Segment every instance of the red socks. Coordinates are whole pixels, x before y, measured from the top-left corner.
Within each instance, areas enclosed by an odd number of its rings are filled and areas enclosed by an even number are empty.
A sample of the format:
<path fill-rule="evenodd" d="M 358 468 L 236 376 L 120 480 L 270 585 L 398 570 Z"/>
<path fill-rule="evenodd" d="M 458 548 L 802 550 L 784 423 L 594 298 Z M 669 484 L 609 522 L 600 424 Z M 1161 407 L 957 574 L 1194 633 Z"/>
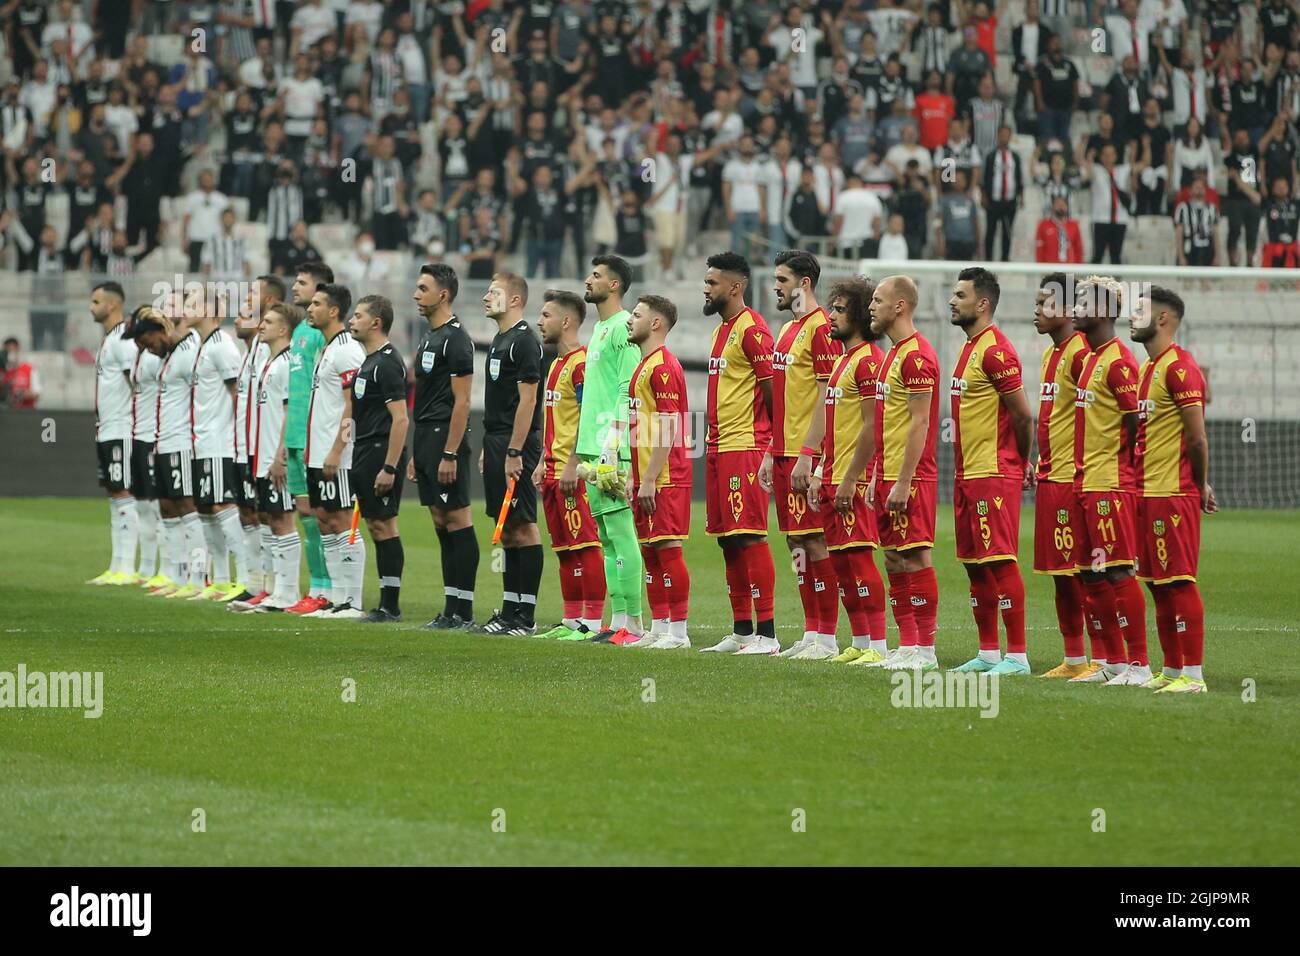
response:
<path fill-rule="evenodd" d="M 1149 663 L 1147 644 L 1145 610 L 1145 601 L 1141 586 L 1135 576 L 1127 576 L 1113 585 L 1120 626 L 1127 649 L 1126 662 L 1146 667 Z"/>
<path fill-rule="evenodd" d="M 755 617 L 759 622 L 773 619 L 774 601 L 775 571 L 769 544 L 765 540 L 745 547 L 742 551 L 744 558 L 748 581 L 754 591 L 753 603 Z"/>
<path fill-rule="evenodd" d="M 899 632 L 901 647 L 915 646 L 918 642 L 917 624 L 911 600 L 911 576 L 905 572 L 891 573 L 887 574 L 889 579 L 889 600 Z"/>
<path fill-rule="evenodd" d="M 1150 591 L 1154 602 L 1158 637 L 1162 650 L 1164 668 L 1181 669 L 1183 665 L 1181 638 L 1177 628 L 1177 597 L 1173 585 L 1150 585 Z"/>
<path fill-rule="evenodd" d="M 1077 575 L 1058 575 L 1053 577 L 1055 584 L 1055 601 L 1059 627 L 1064 639 L 1064 653 L 1066 657 L 1085 657 L 1084 638 L 1083 589 L 1081 581 Z"/>
<path fill-rule="evenodd" d="M 803 563 L 803 570 L 798 570 L 796 565 L 795 578 L 805 619 L 805 631 L 820 632 L 820 614 L 818 596 L 815 590 L 816 575 L 813 569 L 813 563 L 808 560 L 806 552 L 801 551 L 797 554 L 792 554 L 792 560 Z"/>
<path fill-rule="evenodd" d="M 669 616 L 659 552 L 650 545 L 642 545 L 641 550 L 645 572 L 645 580 L 649 606 L 653 620 L 667 620 Z"/>
<path fill-rule="evenodd" d="M 838 582 L 839 596 L 849 619 L 851 634 L 855 636 L 870 636 L 871 630 L 864 599 L 860 594 L 851 549 L 830 551 L 830 559 L 834 567 Z"/>
<path fill-rule="evenodd" d="M 918 646 L 934 646 L 937 626 L 938 591 L 937 580 L 933 567 L 926 567 L 908 574 L 910 581 L 909 592 L 916 622 Z"/>
<path fill-rule="evenodd" d="M 580 567 L 577 573 L 581 575 L 584 613 L 582 617 L 589 620 L 598 620 L 602 618 L 606 596 L 606 582 L 602 548 L 591 546 L 569 553 L 579 556 Z"/>
<path fill-rule="evenodd" d="M 1119 624 L 1115 590 L 1109 581 L 1104 578 L 1084 580 L 1088 614 L 1093 618 L 1093 623 L 1103 647 L 1105 660 L 1109 663 L 1114 664 L 1126 662 L 1123 637 Z M 1098 649 L 1094 646 L 1094 658 Z"/>
<path fill-rule="evenodd" d="M 860 587 L 865 587 L 867 592 L 862 598 L 870 626 L 870 635 L 873 640 L 886 640 L 886 591 L 884 583 L 874 561 L 871 548 L 857 548 L 849 551 L 856 579 Z"/>
<path fill-rule="evenodd" d="M 993 564 L 990 569 L 998 594 L 1003 624 L 1007 635 L 1007 653 L 1026 653 L 1025 614 L 1025 589 L 1018 563 L 1014 561 L 1001 561 Z"/>
<path fill-rule="evenodd" d="M 829 557 L 808 563 L 811 571 L 816 610 L 816 633 L 834 635 L 837 629 L 839 604 L 837 583 L 838 579 L 832 560 Z"/>
<path fill-rule="evenodd" d="M 738 621 L 752 620 L 752 596 L 745 550 L 737 546 L 724 544 L 722 548 L 725 566 L 728 595 L 732 610 L 733 620 Z"/>
<path fill-rule="evenodd" d="M 966 564 L 965 568 L 969 578 L 972 610 L 977 627 L 980 650 L 1000 651 L 998 627 L 998 587 L 992 567 L 984 564 Z"/>
<path fill-rule="evenodd" d="M 662 582 L 669 619 L 673 621 L 686 621 L 689 603 L 690 577 L 681 547 L 670 547 L 657 552 L 659 564 L 662 574 Z"/>
<path fill-rule="evenodd" d="M 584 601 L 582 567 L 580 552 L 570 551 L 560 551 L 557 555 L 559 566 L 560 586 L 563 603 L 563 617 L 570 620 L 577 620 L 583 617 Z"/>

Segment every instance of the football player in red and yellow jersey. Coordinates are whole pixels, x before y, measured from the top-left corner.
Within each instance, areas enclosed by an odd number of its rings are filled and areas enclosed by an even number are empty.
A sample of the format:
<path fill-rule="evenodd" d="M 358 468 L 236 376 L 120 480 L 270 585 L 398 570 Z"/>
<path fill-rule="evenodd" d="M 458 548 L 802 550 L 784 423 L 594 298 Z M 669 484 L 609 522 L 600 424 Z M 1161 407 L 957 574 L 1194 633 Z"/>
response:
<path fill-rule="evenodd" d="M 1115 335 L 1115 325 L 1124 307 L 1122 285 L 1110 276 L 1091 276 L 1077 285 L 1073 325 L 1085 334 L 1090 350 L 1077 381 L 1075 411 L 1075 488 L 1084 525 L 1083 547 L 1077 557 L 1086 592 L 1087 610 L 1105 645 L 1106 658 L 1093 661 L 1087 673 L 1071 678 L 1071 682 L 1104 682 L 1114 685 L 1142 684 L 1151 679 L 1146 644 L 1144 595 L 1134 575 L 1137 558 L 1138 492 L 1137 483 L 1140 455 L 1137 406 L 1138 368 L 1130 352 Z"/>
<path fill-rule="evenodd" d="M 954 524 L 957 556 L 969 576 L 972 608 L 979 636 L 979 654 L 956 670 L 993 673 L 1002 676 L 1029 674 L 1025 634 L 1025 589 L 1018 562 L 1021 487 L 1032 438 L 1032 415 L 1023 389 L 1020 360 L 1013 345 L 994 321 L 1001 288 L 995 275 L 980 266 L 961 270 L 949 302 L 952 322 L 968 335 L 954 368 L 950 388 L 955 448 Z M 1007 638 L 1007 655 L 1002 658 L 998 635 L 999 608 Z"/>
<path fill-rule="evenodd" d="M 837 656 L 836 633 L 838 610 L 835 587 L 837 578 L 827 550 L 821 514 L 809 505 L 807 491 L 814 466 L 820 458 L 825 421 L 822 406 L 826 383 L 841 349 L 831 337 L 829 319 L 817 303 L 815 291 L 821 269 L 816 257 L 802 250 L 785 250 L 775 257 L 775 291 L 778 309 L 792 313 L 776 338 L 773 357 L 773 381 L 772 440 L 760 468 L 760 484 L 774 494 L 780 530 L 785 534 L 805 616 L 804 635 L 779 655 L 787 658 L 824 659 Z"/>
<path fill-rule="evenodd" d="M 1200 537 L 1200 514 L 1218 511 L 1214 493 L 1207 480 L 1209 455 L 1204 415 L 1204 380 L 1200 369 L 1190 353 L 1173 341 L 1186 309 L 1181 298 L 1170 290 L 1153 285 L 1134 310 L 1130 322 L 1131 339 L 1144 345 L 1149 357 L 1141 368 L 1138 400 L 1141 458 L 1138 577 L 1147 582 L 1155 604 L 1158 635 L 1164 654 L 1163 672 L 1143 685 L 1162 693 L 1203 693 L 1207 689 L 1203 676 L 1204 609 L 1196 582 Z"/>
<path fill-rule="evenodd" d="M 838 580 L 840 597 L 851 625 L 852 644 L 831 661 L 863 665 L 883 660 L 887 652 L 884 584 L 873 560 L 872 550 L 880 545 L 876 514 L 867 501 L 867 481 L 876 453 L 874 430 L 876 381 L 885 357 L 875 342 L 878 337 L 871 329 L 870 303 L 875 283 L 858 276 L 834 284 L 828 295 L 832 335 L 846 350 L 836 362 L 826 386 L 824 411 L 826 421 L 821 464 L 815 469 L 808 493 L 810 505 L 821 512 L 828 547 Z"/>
<path fill-rule="evenodd" d="M 597 527 L 590 510 L 585 482 L 579 482 L 573 494 L 565 495 L 560 488 L 559 478 L 574 453 L 585 371 L 586 349 L 578 343 L 578 332 L 585 317 L 586 303 L 575 293 L 547 289 L 537 327 L 543 344 L 555 348 L 558 353 L 547 373 L 544 400 L 544 454 L 531 479 L 539 490 L 553 550 L 558 558 L 563 611 L 561 623 L 541 636 L 579 642 L 599 632 L 606 595 L 604 560 Z"/>
<path fill-rule="evenodd" d="M 1052 343 L 1044 352 L 1040 374 L 1040 396 L 1037 429 L 1038 461 L 1026 468 L 1025 487 L 1035 487 L 1035 527 L 1034 572 L 1052 576 L 1059 629 L 1064 639 L 1064 661 L 1041 676 L 1049 678 L 1073 678 L 1090 670 L 1084 643 L 1084 591 L 1078 568 L 1078 552 L 1082 547 L 1085 531 L 1074 487 L 1074 438 L 1076 386 L 1089 350 L 1085 336 L 1073 327 L 1073 279 L 1059 272 L 1045 275 L 1036 294 L 1034 326 L 1038 333 L 1050 336 Z M 1091 629 L 1093 660 L 1106 657 L 1097 630 Z"/>
<path fill-rule="evenodd" d="M 772 395 L 772 337 L 763 317 L 745 305 L 744 292 L 751 276 L 748 261 L 732 251 L 709 256 L 704 279 L 704 315 L 719 315 L 721 320 L 712 337 L 706 408 L 706 532 L 717 539 L 724 555 L 728 591 L 733 613 L 733 633 L 705 651 L 724 653 L 775 654 L 779 651 L 773 619 L 774 566 L 766 538 L 768 496 L 757 480 L 762 457 L 770 442 Z"/>
<path fill-rule="evenodd" d="M 938 600 L 937 584 L 932 563 L 936 508 L 936 439 L 938 428 L 939 388 L 937 358 L 929 342 L 915 330 L 913 316 L 919 299 L 916 285 L 908 276 L 896 275 L 883 279 L 873 292 L 871 307 L 873 332 L 889 336 L 892 346 L 886 355 L 877 384 L 874 429 L 878 454 L 867 492 L 875 508 L 890 586 L 890 601 L 900 636 L 900 646 L 883 661 L 864 666 L 927 671 L 938 668 L 934 647 Z"/>
<path fill-rule="evenodd" d="M 645 567 L 647 591 L 653 619 L 651 630 L 632 645 L 662 649 L 690 648 L 687 626 L 690 580 L 681 545 L 689 533 L 691 502 L 692 468 L 687 449 L 687 418 L 689 411 L 685 376 L 679 361 L 665 346 L 666 337 L 677 321 L 677 308 L 668 298 L 646 294 L 639 299 L 628 320 L 628 341 L 639 347 L 642 358 L 634 372 L 629 387 L 631 466 L 627 483 L 627 496 L 631 505 Z"/>

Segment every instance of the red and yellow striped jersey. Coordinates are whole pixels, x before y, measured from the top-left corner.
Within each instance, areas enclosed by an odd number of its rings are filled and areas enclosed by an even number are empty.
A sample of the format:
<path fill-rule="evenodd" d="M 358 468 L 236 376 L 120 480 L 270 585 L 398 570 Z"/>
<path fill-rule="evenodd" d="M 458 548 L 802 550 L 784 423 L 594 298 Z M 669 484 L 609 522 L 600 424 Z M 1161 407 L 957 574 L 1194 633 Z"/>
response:
<path fill-rule="evenodd" d="M 1073 459 L 1076 389 L 1088 352 L 1087 340 L 1083 333 L 1075 332 L 1061 346 L 1051 345 L 1043 354 L 1040 382 L 1040 399 L 1037 430 L 1038 460 L 1036 476 L 1039 481 L 1072 482 L 1074 473 Z"/>
<path fill-rule="evenodd" d="M 823 309 L 819 308 L 804 316 L 786 322 L 776 340 L 773 357 L 773 392 L 772 455 L 779 457 L 795 457 L 799 455 L 825 382 L 830 376 L 836 359 L 843 352 L 839 342 L 830 337 L 830 322 Z"/>
<path fill-rule="evenodd" d="M 557 479 L 574 452 L 581 407 L 581 394 L 585 376 L 586 346 L 580 346 L 566 354 L 558 357 L 552 362 L 547 378 L 544 406 L 544 478 Z"/>
<path fill-rule="evenodd" d="M 767 449 L 770 443 L 771 420 L 758 383 L 772 377 L 773 342 L 769 328 L 761 315 L 746 307 L 735 316 L 720 323 L 714 332 L 709 362 L 706 412 L 707 416 L 706 447 L 721 452 Z"/>
<path fill-rule="evenodd" d="M 670 486 L 690 488 L 692 482 L 692 469 L 686 445 L 688 404 L 684 371 L 676 357 L 661 345 L 642 359 L 633 374 L 629 387 L 629 432 L 632 451 L 631 464 L 634 487 L 639 484 L 648 466 L 652 452 L 663 440 L 666 419 L 676 419 L 675 432 L 666 467 L 660 473 L 655 482 L 656 489 Z"/>
<path fill-rule="evenodd" d="M 837 359 L 825 389 L 825 427 L 823 468 L 824 480 L 833 486 L 844 480 L 855 453 L 859 434 L 864 426 L 862 414 L 865 402 L 873 402 L 869 408 L 873 413 L 877 378 L 884 361 L 884 353 L 874 343 L 862 342 Z M 854 476 L 856 480 L 866 480 L 871 469 L 869 461 L 864 473 Z M 866 427 L 875 427 L 870 421 Z"/>
<path fill-rule="evenodd" d="M 896 481 L 902 466 L 911 417 L 909 407 L 909 396 L 930 393 L 930 420 L 925 446 L 912 480 L 933 481 L 937 479 L 936 448 L 939 402 L 937 357 L 929 342 L 916 331 L 891 348 L 885 356 L 876 389 L 875 435 L 880 456 L 877 475 L 885 480 Z"/>
<path fill-rule="evenodd" d="M 1010 415 L 1000 395 L 1022 389 L 1020 360 L 1013 345 L 996 325 L 991 325 L 965 342 L 956 364 L 950 385 L 951 405 L 955 439 L 955 476 L 958 480 L 1000 476 L 1019 479 L 1023 477 L 1024 464 L 1017 446 Z"/>
<path fill-rule="evenodd" d="M 1139 486 L 1145 497 L 1200 495 L 1192 476 L 1190 460 L 1185 453 L 1185 437 L 1182 417 L 1178 409 L 1204 405 L 1204 382 L 1202 372 L 1190 353 L 1174 343 L 1155 358 L 1146 360 L 1141 369 L 1138 395 L 1139 427 L 1139 446 L 1142 450 Z"/>
<path fill-rule="evenodd" d="M 1137 412 L 1138 368 L 1130 351 L 1115 337 L 1087 355 L 1076 387 L 1074 456 L 1076 489 L 1082 491 L 1137 491 L 1137 453 L 1131 454 L 1127 447 L 1123 420 L 1125 413 Z"/>

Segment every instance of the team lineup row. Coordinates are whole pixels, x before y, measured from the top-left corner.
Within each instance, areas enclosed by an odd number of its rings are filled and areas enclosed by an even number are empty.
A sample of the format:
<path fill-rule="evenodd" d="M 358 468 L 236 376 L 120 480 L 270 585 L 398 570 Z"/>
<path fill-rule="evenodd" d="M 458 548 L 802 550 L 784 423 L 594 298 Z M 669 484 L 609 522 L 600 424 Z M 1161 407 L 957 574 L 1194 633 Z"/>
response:
<path fill-rule="evenodd" d="M 446 605 L 427 628 L 532 635 L 544 560 L 536 516 L 539 497 L 559 566 L 564 617 L 545 637 L 665 649 L 688 647 L 689 574 L 680 547 L 689 532 L 691 480 L 685 375 L 666 343 L 678 315 L 674 302 L 649 294 L 624 307 L 632 270 L 618 256 L 597 256 L 582 295 L 548 289 L 534 329 L 525 318 L 528 283 L 510 272 L 495 275 L 482 302 L 498 330 L 487 353 L 483 434 L 477 464 L 504 558 L 502 608 L 476 626 L 472 604 L 480 550 L 470 515 L 469 409 L 475 346 L 453 311 L 459 280 L 445 264 L 423 266 L 412 298 L 428 326 L 412 356 L 415 386 L 409 409 L 406 366 L 388 339 L 395 311 L 384 296 L 352 297 L 323 263 L 304 264 L 289 290 L 274 276 L 252 282 L 231 339 L 216 308 L 142 307 L 127 319 L 120 287 L 107 282 L 92 292 L 91 315 L 106 329 L 96 368 L 97 453 L 112 512 L 113 564 L 94 584 L 142 584 L 161 597 L 225 601 L 234 610 L 373 622 L 398 621 L 403 552 L 396 519 L 404 481 L 415 481 L 439 538 Z M 1065 660 L 1042 676 L 1175 693 L 1202 692 L 1203 610 L 1196 583 L 1200 513 L 1217 510 L 1208 476 L 1203 379 L 1194 359 L 1173 341 L 1185 308 L 1177 293 L 1153 286 L 1128 303 L 1125 288 L 1109 277 L 1045 276 L 1038 291 L 1033 324 L 1052 341 L 1043 354 L 1037 437 L 1016 351 L 994 321 L 1001 290 L 993 273 L 974 267 L 961 271 L 950 298 L 951 321 L 968 336 L 949 381 L 956 464 L 954 505 L 957 557 L 967 571 L 980 650 L 958 670 L 1027 675 L 1023 582 L 1017 560 L 1021 490 L 1036 487 L 1034 570 L 1052 577 Z M 732 633 L 704 651 L 830 661 L 888 669 L 934 670 L 938 590 L 933 567 L 940 376 L 934 350 L 913 325 L 918 289 L 908 276 L 840 281 L 818 302 L 819 263 L 810 253 L 792 249 L 775 256 L 773 279 L 778 309 L 791 314 L 774 339 L 764 318 L 744 304 L 750 265 L 729 251 L 706 260 L 703 313 L 718 317 L 709 358 L 705 450 L 707 532 L 721 545 L 733 615 Z M 771 498 L 791 553 L 805 618 L 804 636 L 783 651 L 773 624 L 774 564 L 766 537 Z M 374 542 L 381 597 L 375 610 L 362 610 L 365 551 L 358 515 Z M 1154 600 L 1164 668 L 1150 671 L 1142 579 Z M 1114 331 L 1123 316 L 1150 358 L 1140 368 Z M 839 605 L 850 620 L 851 645 L 838 647 Z M 886 597 L 900 638 L 892 650 L 886 641 Z M 598 315 L 584 347 L 578 339 L 590 303 Z M 298 593 L 302 550 L 311 569 L 308 594 Z M 888 590 L 873 560 L 883 550 Z M 652 622 L 643 628 L 643 582 Z M 543 344 L 557 353 L 544 371 Z"/>

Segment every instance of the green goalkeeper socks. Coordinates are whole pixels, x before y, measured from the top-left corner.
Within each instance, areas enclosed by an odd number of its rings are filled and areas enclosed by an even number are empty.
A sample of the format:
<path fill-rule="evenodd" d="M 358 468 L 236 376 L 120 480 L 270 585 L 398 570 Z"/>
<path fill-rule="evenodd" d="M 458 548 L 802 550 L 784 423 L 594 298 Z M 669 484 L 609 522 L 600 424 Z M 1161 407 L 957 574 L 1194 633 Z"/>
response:
<path fill-rule="evenodd" d="M 309 569 L 310 586 L 313 593 L 320 589 L 330 589 L 331 581 L 326 565 L 321 535 L 317 521 L 314 516 L 299 515 L 305 534 L 306 540 L 305 545 L 306 557 Z"/>
<path fill-rule="evenodd" d="M 643 560 L 636 535 L 634 519 L 630 507 L 602 515 L 598 520 L 602 526 L 602 545 L 606 548 L 605 555 L 607 580 L 613 593 L 613 582 L 617 579 L 619 596 L 628 617 L 640 618 L 642 612 L 642 590 L 644 575 Z M 615 566 L 611 569 L 610 551 L 611 547 L 616 560 Z M 618 603 L 611 603 L 614 610 L 619 611 Z"/>

